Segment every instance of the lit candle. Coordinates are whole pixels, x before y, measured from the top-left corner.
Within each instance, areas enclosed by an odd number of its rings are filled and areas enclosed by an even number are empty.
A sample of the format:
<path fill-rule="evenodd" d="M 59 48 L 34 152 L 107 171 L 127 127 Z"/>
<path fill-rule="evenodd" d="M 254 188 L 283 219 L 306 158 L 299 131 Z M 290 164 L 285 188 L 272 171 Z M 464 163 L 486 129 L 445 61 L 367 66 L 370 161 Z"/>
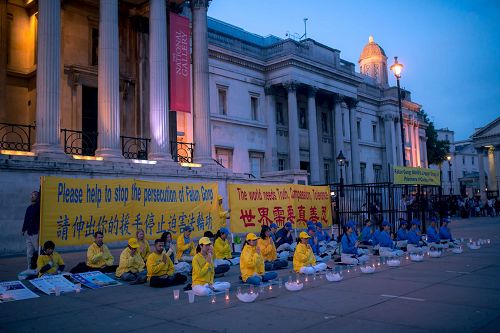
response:
<path fill-rule="evenodd" d="M 216 297 L 215 294 L 213 295 L 212 296 L 211 302 L 213 305 L 216 301 Z"/>
<path fill-rule="evenodd" d="M 306 282 L 308 282 L 308 277 L 306 276 L 304 280 Z"/>
<path fill-rule="evenodd" d="M 229 289 L 226 289 L 225 292 L 225 298 L 226 302 L 229 302 L 230 298 L 229 291 Z"/>
<path fill-rule="evenodd" d="M 269 291 L 272 291 L 272 285 L 269 285 Z"/>

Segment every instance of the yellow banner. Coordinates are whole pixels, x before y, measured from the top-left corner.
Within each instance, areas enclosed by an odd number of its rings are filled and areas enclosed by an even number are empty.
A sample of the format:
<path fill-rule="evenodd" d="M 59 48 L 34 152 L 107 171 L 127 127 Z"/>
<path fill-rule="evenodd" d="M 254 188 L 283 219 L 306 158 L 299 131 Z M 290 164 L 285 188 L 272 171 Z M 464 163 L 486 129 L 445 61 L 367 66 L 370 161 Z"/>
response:
<path fill-rule="evenodd" d="M 322 222 L 323 227 L 330 226 L 332 222 L 330 191 L 329 186 L 310 186 L 290 184 L 284 185 L 260 185 L 228 184 L 229 202 L 231 210 L 230 215 L 230 228 L 232 232 L 260 232 L 261 225 L 269 225 L 274 222 L 281 228 L 288 221 L 292 222 L 294 228 L 304 228 L 308 220 Z"/>
<path fill-rule="evenodd" d="M 431 185 L 440 186 L 440 171 L 431 169 L 421 168 L 406 167 L 394 166 L 394 178 L 394 184 L 417 185 Z"/>
<path fill-rule="evenodd" d="M 135 237 L 137 229 L 144 229 L 147 240 L 159 238 L 164 231 L 171 231 L 176 236 L 187 226 L 193 227 L 193 237 L 203 236 L 203 232 L 217 227 L 218 207 L 217 203 L 218 187 L 216 183 L 173 183 L 146 181 L 131 179 L 87 179 L 48 177 L 42 177 L 40 244 L 51 239 L 58 246 L 90 244 L 96 231 L 102 231 L 105 236 L 105 242 L 109 243 Z"/>

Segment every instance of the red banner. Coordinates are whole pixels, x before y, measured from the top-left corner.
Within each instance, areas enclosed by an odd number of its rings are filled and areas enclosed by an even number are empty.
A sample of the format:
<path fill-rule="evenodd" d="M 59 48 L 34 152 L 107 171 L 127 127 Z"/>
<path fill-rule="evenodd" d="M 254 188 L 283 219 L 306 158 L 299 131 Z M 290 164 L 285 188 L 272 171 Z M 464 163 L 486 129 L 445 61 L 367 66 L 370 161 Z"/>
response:
<path fill-rule="evenodd" d="M 184 17 L 170 12 L 169 50 L 170 76 L 170 111 L 185 112 L 191 113 L 191 88 L 190 49 L 190 34 L 189 19 Z"/>

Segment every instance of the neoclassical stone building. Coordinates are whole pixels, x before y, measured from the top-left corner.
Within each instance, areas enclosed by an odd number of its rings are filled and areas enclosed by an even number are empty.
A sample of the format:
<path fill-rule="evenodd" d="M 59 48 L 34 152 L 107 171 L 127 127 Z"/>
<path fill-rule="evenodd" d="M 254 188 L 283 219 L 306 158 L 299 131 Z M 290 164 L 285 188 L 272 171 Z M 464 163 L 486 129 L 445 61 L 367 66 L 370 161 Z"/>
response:
<path fill-rule="evenodd" d="M 403 91 L 403 119 L 405 143 L 402 148 L 397 88 L 388 86 L 387 54 L 371 37 L 361 52 L 358 71 L 355 64 L 341 58 L 341 51 L 309 39 L 299 41 L 272 36 L 262 37 L 209 17 L 209 0 L 12 0 L 0 0 L 0 162 L 2 175 L 0 200 L 7 212 L 0 219 L 0 224 L 16 228 L 29 198 L 29 192 L 38 186 L 38 176 L 50 174 L 80 177 L 138 177 L 171 181 L 218 181 L 223 195 L 227 181 L 292 182 L 319 184 L 339 181 L 339 168 L 335 160 L 341 150 L 348 160 L 343 175 L 346 182 L 364 183 L 390 180 L 390 166 L 403 164 L 403 152 L 408 166 L 427 167 L 425 144 L 425 123 L 419 113 L 421 106 L 412 101 L 410 91 Z M 169 112 L 168 73 L 168 11 L 189 17 L 192 29 L 191 50 L 192 108 L 191 113 Z M 20 240 L 15 238 L 1 246 L 12 250 Z M 194 162 L 202 167 L 182 167 L 178 162 Z M 12 198 L 12 189 L 16 190 L 20 197 Z"/>

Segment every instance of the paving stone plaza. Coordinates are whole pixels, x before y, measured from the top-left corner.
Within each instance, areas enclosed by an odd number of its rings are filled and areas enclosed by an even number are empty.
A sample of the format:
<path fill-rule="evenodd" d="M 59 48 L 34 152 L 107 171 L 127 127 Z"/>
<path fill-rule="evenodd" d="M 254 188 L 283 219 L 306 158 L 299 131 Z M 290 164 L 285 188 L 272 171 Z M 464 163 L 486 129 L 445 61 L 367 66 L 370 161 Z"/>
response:
<path fill-rule="evenodd" d="M 96 290 L 84 289 L 80 294 L 64 294 L 59 297 L 45 295 L 39 292 L 39 298 L 1 304 L 0 321 L 0 332 L 90 332 L 152 332 L 160 330 L 174 332 L 259 332 L 271 330 L 275 332 L 390 332 L 498 332 L 500 328 L 500 218 L 483 217 L 453 221 L 450 226 L 455 238 L 490 239 L 491 244 L 484 245 L 478 250 L 472 250 L 465 246 L 462 254 L 444 253 L 441 258 L 426 257 L 422 263 L 403 259 L 400 267 L 392 268 L 383 263 L 379 267 L 380 257 L 372 256 L 370 261 L 376 265 L 375 274 L 364 274 L 352 267 L 343 267 L 343 280 L 339 282 L 327 282 L 324 276 L 309 277 L 302 291 L 292 292 L 275 284 L 271 291 L 267 286 L 263 293 L 256 287 L 259 296 L 254 303 L 242 303 L 234 296 L 238 287 L 248 288 L 239 282 L 239 267 L 232 267 L 221 280 L 231 282 L 230 300 L 226 302 L 224 293 L 217 295 L 214 303 L 211 297 L 196 297 L 194 304 L 189 304 L 187 296 L 180 287 L 156 289 L 143 285 L 125 285 Z M 11 257 L 0 259 L 0 280 L 15 280 L 18 272 L 24 269 L 25 257 Z M 69 268 L 86 256 L 84 252 L 62 253 Z M 289 269 L 279 271 L 279 278 L 283 281 L 297 276 Z M 173 300 L 173 289 L 180 289 L 180 300 Z M 121 249 L 115 249 L 111 251 L 116 259 Z M 34 288 L 26 281 L 26 287 Z"/>

